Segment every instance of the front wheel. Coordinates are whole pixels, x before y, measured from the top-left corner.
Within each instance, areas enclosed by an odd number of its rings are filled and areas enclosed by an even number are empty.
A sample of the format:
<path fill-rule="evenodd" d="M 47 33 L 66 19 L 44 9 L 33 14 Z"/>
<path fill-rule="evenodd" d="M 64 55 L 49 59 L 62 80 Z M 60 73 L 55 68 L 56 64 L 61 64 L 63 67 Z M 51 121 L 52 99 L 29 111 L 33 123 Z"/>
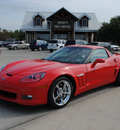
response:
<path fill-rule="evenodd" d="M 52 84 L 49 91 L 48 96 L 48 102 L 50 105 L 51 106 L 55 108 L 61 108 L 65 106 L 66 106 L 70 99 L 73 91 L 73 86 L 71 82 L 68 78 L 64 77 L 59 77 L 61 78 L 56 79 Z"/>
<path fill-rule="evenodd" d="M 118 86 L 120 86 L 120 71 L 119 71 L 116 79 L 115 84 Z"/>
<path fill-rule="evenodd" d="M 16 50 L 17 48 L 18 47 L 14 47 L 13 50 Z"/>

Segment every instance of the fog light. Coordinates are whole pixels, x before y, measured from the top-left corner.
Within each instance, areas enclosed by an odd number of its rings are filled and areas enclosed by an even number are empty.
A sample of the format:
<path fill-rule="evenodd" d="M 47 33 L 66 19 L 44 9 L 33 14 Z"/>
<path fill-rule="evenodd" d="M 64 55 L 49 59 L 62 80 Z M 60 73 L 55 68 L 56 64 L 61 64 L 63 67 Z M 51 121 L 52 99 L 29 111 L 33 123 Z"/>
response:
<path fill-rule="evenodd" d="M 32 95 L 22 95 L 22 99 L 25 100 L 32 100 Z"/>

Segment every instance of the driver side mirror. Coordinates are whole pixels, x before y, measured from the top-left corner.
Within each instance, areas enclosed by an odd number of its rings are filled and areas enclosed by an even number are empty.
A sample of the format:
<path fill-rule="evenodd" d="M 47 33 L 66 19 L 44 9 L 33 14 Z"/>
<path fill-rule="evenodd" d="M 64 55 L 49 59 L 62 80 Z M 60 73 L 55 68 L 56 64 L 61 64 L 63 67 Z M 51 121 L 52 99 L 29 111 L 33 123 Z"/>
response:
<path fill-rule="evenodd" d="M 101 58 L 97 59 L 92 63 L 91 68 L 94 68 L 95 67 L 97 63 L 104 63 L 106 61 L 103 59 L 99 59 Z"/>

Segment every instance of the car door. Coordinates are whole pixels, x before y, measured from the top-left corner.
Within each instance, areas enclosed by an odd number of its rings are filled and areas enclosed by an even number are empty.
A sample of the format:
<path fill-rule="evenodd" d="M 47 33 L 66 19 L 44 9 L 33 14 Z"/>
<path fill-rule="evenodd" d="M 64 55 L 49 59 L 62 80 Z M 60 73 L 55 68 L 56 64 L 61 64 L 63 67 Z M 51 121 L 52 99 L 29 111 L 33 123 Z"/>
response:
<path fill-rule="evenodd" d="M 47 49 L 47 42 L 45 41 L 43 41 L 42 46 L 43 49 Z"/>
<path fill-rule="evenodd" d="M 88 63 L 86 64 L 87 74 L 87 85 L 86 85 L 88 90 L 96 87 L 104 85 L 113 81 L 114 79 L 114 77 L 116 69 L 117 66 L 115 61 L 114 58 L 113 58 L 109 55 L 105 49 L 96 49 L 92 54 L 90 58 L 89 59 Z M 98 62 L 98 64 L 97 62 L 93 68 L 92 66 L 95 62 L 96 61 L 98 60 L 95 59 L 101 59 L 99 60 L 98 61 L 105 61 L 102 63 Z"/>
<path fill-rule="evenodd" d="M 17 47 L 17 48 L 22 49 L 23 47 L 22 42 L 19 42 L 18 46 Z"/>

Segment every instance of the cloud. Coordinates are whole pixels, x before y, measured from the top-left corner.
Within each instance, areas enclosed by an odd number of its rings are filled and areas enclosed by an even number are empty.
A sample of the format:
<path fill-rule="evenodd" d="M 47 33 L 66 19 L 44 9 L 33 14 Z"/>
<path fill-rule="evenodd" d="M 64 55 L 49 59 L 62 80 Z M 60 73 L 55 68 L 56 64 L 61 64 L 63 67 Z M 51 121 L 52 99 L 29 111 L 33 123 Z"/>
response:
<path fill-rule="evenodd" d="M 120 0 L 102 0 L 98 1 L 94 0 L 57 0 L 0 0 L 0 14 L 1 18 L 0 27 L 4 25 L 5 23 L 9 24 L 9 27 L 13 25 L 13 27 L 16 25 L 16 26 L 19 25 L 18 27 L 20 27 L 22 23 L 22 21 L 26 11 L 32 11 L 49 12 L 55 12 L 61 8 L 61 7 L 65 7 L 68 11 L 73 12 L 90 12 L 95 13 L 97 17 L 100 22 L 107 22 L 113 17 L 117 15 L 120 15 L 120 11 L 119 7 L 120 3 Z M 3 26 L 6 27 L 8 26 Z M 16 24 L 17 23 L 17 25 Z"/>

